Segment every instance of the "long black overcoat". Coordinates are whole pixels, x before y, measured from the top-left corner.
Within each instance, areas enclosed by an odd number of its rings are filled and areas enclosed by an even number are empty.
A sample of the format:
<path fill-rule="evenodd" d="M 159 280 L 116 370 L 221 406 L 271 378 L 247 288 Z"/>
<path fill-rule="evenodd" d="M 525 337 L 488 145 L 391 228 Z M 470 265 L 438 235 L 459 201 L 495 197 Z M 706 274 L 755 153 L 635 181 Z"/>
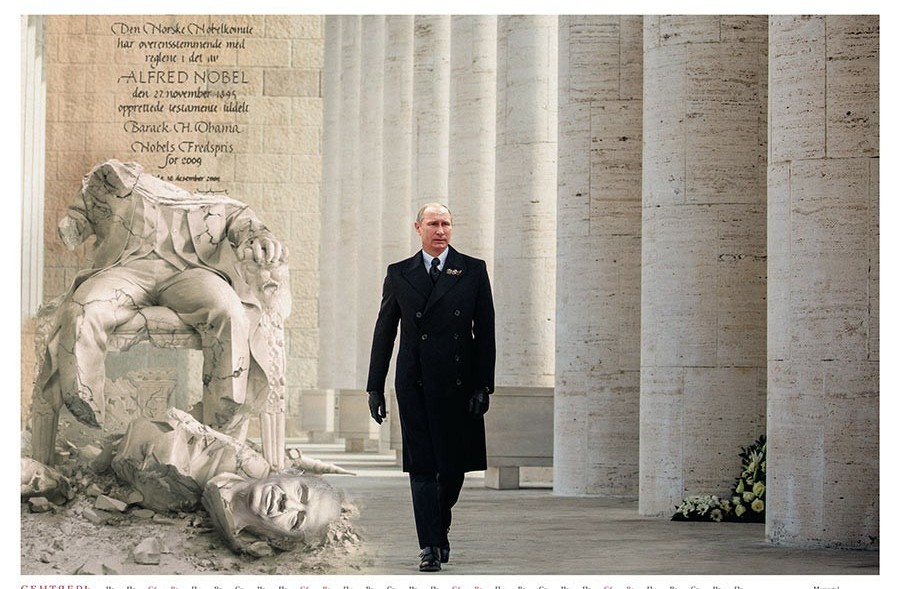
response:
<path fill-rule="evenodd" d="M 367 386 L 368 391 L 383 392 L 399 322 L 400 336 L 395 382 L 403 444 L 403 471 L 416 473 L 473 471 L 487 468 L 483 417 L 473 418 L 468 413 L 469 398 L 476 390 L 486 388 L 493 392 L 495 359 L 494 307 L 485 261 L 459 253 L 451 247 L 439 279 L 433 284 L 425 268 L 421 251 L 410 258 L 390 265 L 384 283 L 382 300 L 374 331 Z"/>

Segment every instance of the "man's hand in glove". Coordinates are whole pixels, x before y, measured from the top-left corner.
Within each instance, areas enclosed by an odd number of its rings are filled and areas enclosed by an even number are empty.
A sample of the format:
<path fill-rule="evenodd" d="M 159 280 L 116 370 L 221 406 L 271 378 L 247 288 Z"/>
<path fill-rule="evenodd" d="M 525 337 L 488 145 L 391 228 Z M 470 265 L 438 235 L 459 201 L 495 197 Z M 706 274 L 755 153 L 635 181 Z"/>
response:
<path fill-rule="evenodd" d="M 368 391 L 368 401 L 371 417 L 380 425 L 386 417 L 386 402 L 384 392 Z"/>
<path fill-rule="evenodd" d="M 479 389 L 470 397 L 469 404 L 469 413 L 474 418 L 478 418 L 484 415 L 489 409 L 490 402 L 489 399 L 489 393 L 487 389 Z"/>

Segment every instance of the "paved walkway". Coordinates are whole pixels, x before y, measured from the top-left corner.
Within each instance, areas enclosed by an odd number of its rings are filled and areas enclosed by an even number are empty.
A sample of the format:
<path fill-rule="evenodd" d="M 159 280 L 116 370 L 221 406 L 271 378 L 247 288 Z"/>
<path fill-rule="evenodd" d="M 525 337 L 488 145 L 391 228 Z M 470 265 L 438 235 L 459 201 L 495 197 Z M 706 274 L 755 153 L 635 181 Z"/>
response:
<path fill-rule="evenodd" d="M 788 548 L 772 545 L 765 541 L 763 524 L 706 523 L 675 522 L 638 516 L 636 499 L 554 497 L 549 487 L 499 491 L 483 487 L 483 477 L 469 475 L 455 511 L 451 535 L 452 555 L 442 574 L 461 575 L 729 575 L 879 575 L 879 552 Z M 358 526 L 365 540 L 363 569 L 345 574 L 417 575 L 417 545 L 407 479 L 391 456 L 380 454 L 345 454 L 335 445 L 300 445 L 305 455 L 333 462 L 357 473 L 353 476 L 327 475 L 330 482 L 360 508 Z"/>

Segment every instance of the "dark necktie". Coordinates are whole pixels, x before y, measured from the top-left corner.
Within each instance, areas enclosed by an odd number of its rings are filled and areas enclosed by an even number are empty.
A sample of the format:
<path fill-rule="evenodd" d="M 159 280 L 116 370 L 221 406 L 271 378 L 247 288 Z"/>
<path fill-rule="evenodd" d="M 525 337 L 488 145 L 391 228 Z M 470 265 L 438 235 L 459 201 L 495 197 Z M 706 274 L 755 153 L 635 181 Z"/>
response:
<path fill-rule="evenodd" d="M 440 262 L 439 258 L 434 257 L 431 262 L 431 266 L 429 274 L 431 278 L 433 283 L 437 281 L 440 275 L 439 266 Z"/>

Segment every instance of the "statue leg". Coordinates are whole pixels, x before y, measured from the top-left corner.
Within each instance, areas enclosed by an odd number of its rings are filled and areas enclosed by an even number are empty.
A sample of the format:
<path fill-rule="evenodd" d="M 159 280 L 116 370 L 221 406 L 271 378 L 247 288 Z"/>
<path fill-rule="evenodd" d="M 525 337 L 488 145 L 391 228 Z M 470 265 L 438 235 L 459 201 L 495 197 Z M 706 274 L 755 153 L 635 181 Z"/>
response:
<path fill-rule="evenodd" d="M 248 413 L 244 409 L 247 393 L 248 373 L 250 365 L 249 334 L 250 326 L 243 304 L 230 285 L 216 273 L 200 268 L 190 268 L 174 276 L 160 287 L 159 303 L 172 308 L 184 322 L 196 329 L 201 337 L 204 357 L 203 378 L 203 423 L 240 439 L 246 435 Z"/>
<path fill-rule="evenodd" d="M 31 411 L 31 427 L 32 431 L 31 448 L 31 457 L 35 460 L 49 466 L 53 463 L 55 456 L 55 449 L 60 409 L 62 405 L 58 383 L 58 375 L 55 374 L 47 379 L 42 379 L 38 382 L 44 382 L 44 386 L 36 386 L 34 390 Z M 41 370 L 51 370 L 49 359 L 45 359 Z"/>
<path fill-rule="evenodd" d="M 117 267 L 102 272 L 88 279 L 78 287 L 71 297 L 62 304 L 59 311 L 59 337 L 57 350 L 59 369 L 59 384 L 63 402 L 77 420 L 89 426 L 100 427 L 105 406 L 105 360 L 109 334 L 119 325 L 131 319 L 146 302 L 147 295 L 146 290 L 141 284 L 141 275 L 123 267 Z M 142 278 L 152 280 L 152 276 Z"/>

